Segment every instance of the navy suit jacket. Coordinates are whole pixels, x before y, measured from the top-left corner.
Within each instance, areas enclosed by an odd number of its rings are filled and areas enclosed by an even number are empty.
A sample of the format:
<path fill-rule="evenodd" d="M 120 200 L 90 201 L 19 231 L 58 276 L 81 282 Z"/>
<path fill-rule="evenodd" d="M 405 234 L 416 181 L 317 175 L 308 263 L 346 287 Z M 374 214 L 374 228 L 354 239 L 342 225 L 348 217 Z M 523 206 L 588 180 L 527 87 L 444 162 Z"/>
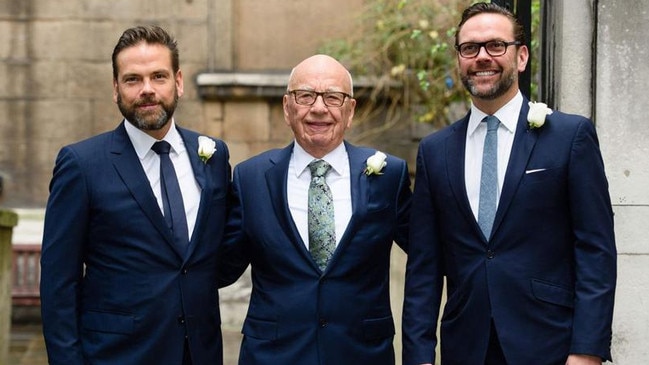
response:
<path fill-rule="evenodd" d="M 346 143 L 351 175 L 352 217 L 327 268 L 323 274 L 314 262 L 292 219 L 287 200 L 287 179 L 289 162 L 293 146 L 267 152 L 235 166 L 233 184 L 236 201 L 230 222 L 238 233 L 233 240 L 245 251 L 244 264 L 251 263 L 253 287 L 248 312 L 242 330 L 243 336 L 239 364 L 318 364 L 323 365 L 394 364 L 394 353 L 392 343 L 395 331 L 389 296 L 389 276 L 390 252 L 394 240 L 406 251 L 408 219 L 411 195 L 409 175 L 405 161 L 389 155 L 382 175 L 366 176 L 363 172 L 367 158 L 374 154 L 374 149 L 356 147 Z"/>
<path fill-rule="evenodd" d="M 186 146 L 196 180 L 202 190 L 197 220 L 191 241 L 187 247 L 177 247 L 154 196 L 148 180 L 122 123 L 117 129 L 62 148 L 56 160 L 46 212 L 43 243 L 41 291 L 43 327 L 50 364 L 70 365 L 75 364 L 162 364 L 177 365 L 182 363 L 183 349 L 186 334 L 194 364 L 222 364 L 222 352 L 217 284 L 219 266 L 217 251 L 225 229 L 227 196 L 231 178 L 227 146 L 217 139 L 216 152 L 206 164 L 198 158 L 198 134 L 182 128 L 178 130 Z"/>
<path fill-rule="evenodd" d="M 435 332 L 444 278 L 447 283 L 447 300 L 441 321 L 441 357 L 444 364 L 483 364 L 487 347 L 491 320 L 495 324 L 504 353 L 509 364 L 563 364 L 569 353 L 594 354 L 610 360 L 611 327 L 616 277 L 616 252 L 613 228 L 613 216 L 605 173 L 594 125 L 586 118 L 554 111 L 541 128 L 529 130 L 527 123 L 528 101 L 524 100 L 517 127 L 491 237 L 485 240 L 471 210 L 465 189 L 464 160 L 468 116 L 423 140 L 419 149 L 412 210 L 410 249 L 408 260 L 403 322 L 404 350 L 404 365 L 431 363 L 435 356 Z"/>

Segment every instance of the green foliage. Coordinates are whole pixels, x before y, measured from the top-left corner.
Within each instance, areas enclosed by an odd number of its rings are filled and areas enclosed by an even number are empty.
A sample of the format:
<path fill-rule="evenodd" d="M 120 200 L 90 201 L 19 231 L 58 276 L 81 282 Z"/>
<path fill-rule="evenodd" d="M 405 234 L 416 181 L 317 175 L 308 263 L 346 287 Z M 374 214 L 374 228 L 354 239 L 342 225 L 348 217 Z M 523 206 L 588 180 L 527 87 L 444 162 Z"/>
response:
<path fill-rule="evenodd" d="M 375 0 L 368 3 L 359 20 L 359 30 L 345 39 L 332 40 L 318 50 L 337 58 L 350 69 L 356 81 L 363 77 L 371 78 L 374 87 L 365 111 L 375 109 L 389 100 L 387 119 L 411 118 L 440 127 L 451 123 L 457 116 L 449 111 L 453 105 L 465 110 L 469 104 L 469 98 L 460 81 L 456 64 L 456 54 L 453 48 L 456 25 L 460 18 L 462 10 L 472 2 L 465 0 Z M 534 2 L 533 18 L 538 28 L 539 0 Z M 533 34 L 532 40 L 533 55 L 537 57 L 538 42 Z M 533 67 L 533 75 L 537 74 Z"/>
<path fill-rule="evenodd" d="M 394 0 L 377 0 L 368 4 L 360 20 L 360 30 L 346 39 L 333 40 L 319 50 L 341 60 L 350 70 L 358 81 L 359 76 L 371 77 L 377 82 L 371 100 L 377 101 L 386 96 L 420 121 L 441 125 L 449 123 L 444 112 L 450 103 L 466 100 L 465 92 L 457 76 L 455 68 L 455 53 L 452 49 L 455 22 L 459 19 L 459 11 L 466 6 L 466 1 Z M 401 113 L 394 109 L 391 117 L 398 117 Z"/>
<path fill-rule="evenodd" d="M 539 100 L 540 64 L 539 66 L 540 54 L 540 28 L 541 22 L 540 18 L 541 10 L 540 0 L 532 0 L 531 7 L 531 17 L 532 21 L 531 28 L 530 44 L 531 52 L 531 59 L 527 62 L 529 63 L 528 67 L 531 67 L 531 81 L 530 100 Z"/>

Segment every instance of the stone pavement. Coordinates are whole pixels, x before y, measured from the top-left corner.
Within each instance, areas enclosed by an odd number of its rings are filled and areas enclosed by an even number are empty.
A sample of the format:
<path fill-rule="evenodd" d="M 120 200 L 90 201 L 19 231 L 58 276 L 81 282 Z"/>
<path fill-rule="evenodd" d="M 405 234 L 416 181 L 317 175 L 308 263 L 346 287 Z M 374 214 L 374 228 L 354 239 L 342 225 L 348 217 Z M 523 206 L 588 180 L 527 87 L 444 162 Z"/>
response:
<path fill-rule="evenodd" d="M 10 340 L 10 346 L 9 361 L 7 365 L 48 365 L 44 342 L 41 331 L 41 327 L 39 323 L 19 323 L 12 325 Z M 238 352 L 241 336 L 239 329 L 231 328 L 223 328 L 224 346 L 224 365 L 236 365 L 238 360 Z"/>
<path fill-rule="evenodd" d="M 47 358 L 43 341 L 40 324 L 31 323 L 29 324 L 12 324 L 10 338 L 9 360 L 8 365 L 47 365 Z"/>

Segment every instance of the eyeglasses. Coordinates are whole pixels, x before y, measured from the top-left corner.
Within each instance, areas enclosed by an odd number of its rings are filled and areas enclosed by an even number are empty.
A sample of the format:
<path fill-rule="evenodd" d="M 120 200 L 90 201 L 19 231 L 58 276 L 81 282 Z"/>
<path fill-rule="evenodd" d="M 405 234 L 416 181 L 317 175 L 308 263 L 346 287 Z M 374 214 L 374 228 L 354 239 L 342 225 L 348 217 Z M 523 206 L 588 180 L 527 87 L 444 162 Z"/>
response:
<path fill-rule="evenodd" d="M 323 92 L 318 92 L 310 90 L 293 90 L 288 92 L 289 94 L 293 94 L 295 102 L 300 105 L 310 106 L 314 104 L 318 96 L 322 96 L 322 99 L 325 105 L 329 107 L 341 107 L 344 103 L 346 98 L 351 98 L 352 96 L 346 93 L 342 92 L 329 91 Z"/>
<path fill-rule="evenodd" d="M 479 53 L 481 48 L 484 47 L 487 53 L 488 54 L 493 57 L 504 55 L 506 52 L 508 47 L 512 45 L 519 45 L 522 43 L 519 41 L 508 42 L 500 41 L 488 41 L 486 42 L 477 43 L 473 42 L 466 42 L 455 46 L 461 57 L 466 58 L 475 58 Z"/>

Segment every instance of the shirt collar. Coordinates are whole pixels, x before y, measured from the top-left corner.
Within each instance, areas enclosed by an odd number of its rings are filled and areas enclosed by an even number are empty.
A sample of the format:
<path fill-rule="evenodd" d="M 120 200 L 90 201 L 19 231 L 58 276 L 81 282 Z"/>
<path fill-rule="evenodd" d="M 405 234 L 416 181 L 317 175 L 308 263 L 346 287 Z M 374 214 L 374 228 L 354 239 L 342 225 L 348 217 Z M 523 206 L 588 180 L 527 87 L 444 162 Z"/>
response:
<path fill-rule="evenodd" d="M 513 98 L 496 112 L 494 114 L 511 134 L 515 132 L 523 101 L 523 97 L 520 91 L 518 91 L 514 98 Z M 472 135 L 478 127 L 483 119 L 489 115 L 478 109 L 472 102 L 467 133 L 468 135 Z"/>
<path fill-rule="evenodd" d="M 342 176 L 348 167 L 347 159 L 347 155 L 344 143 L 341 144 L 322 158 L 320 159 L 324 160 L 332 166 L 332 172 Z M 317 158 L 313 157 L 302 148 L 296 141 L 293 150 L 293 156 L 295 167 L 295 172 L 298 178 L 307 170 L 310 163 Z"/>
<path fill-rule="evenodd" d="M 144 159 L 148 153 L 152 152 L 151 148 L 157 140 L 133 125 L 129 121 L 124 120 L 126 132 L 140 160 Z M 185 148 L 183 141 L 177 129 L 176 129 L 174 120 L 173 119 L 168 123 L 171 123 L 169 130 L 163 139 L 169 143 L 172 149 L 176 154 L 180 154 Z"/>

